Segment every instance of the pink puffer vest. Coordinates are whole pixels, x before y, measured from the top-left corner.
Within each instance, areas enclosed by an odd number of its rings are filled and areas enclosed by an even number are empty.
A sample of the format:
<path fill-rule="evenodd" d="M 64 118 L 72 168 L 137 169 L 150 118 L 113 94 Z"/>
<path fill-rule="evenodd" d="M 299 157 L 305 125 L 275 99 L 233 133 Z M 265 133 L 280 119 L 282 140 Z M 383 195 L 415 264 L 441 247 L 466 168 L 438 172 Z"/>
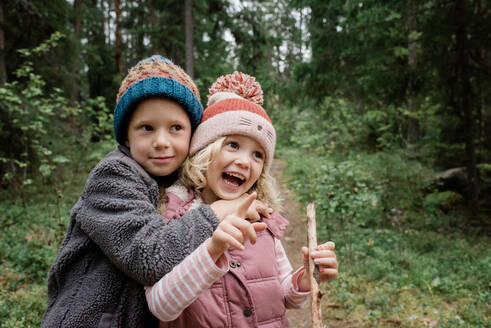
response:
<path fill-rule="evenodd" d="M 257 234 L 257 243 L 253 245 L 246 241 L 244 251 L 231 248 L 225 254 L 228 260 L 230 271 L 208 289 L 175 320 L 171 322 L 160 323 L 160 328 L 231 327 L 251 327 L 272 328 L 289 327 L 285 314 L 285 301 L 278 276 L 279 272 L 276 262 L 274 237 L 281 238 L 288 224 L 287 220 L 275 212 L 270 219 L 263 219 L 269 228 Z M 183 212 L 176 210 L 179 206 L 170 203 L 176 201 L 185 208 L 190 206 L 189 198 L 185 201 L 174 195 L 168 198 L 171 217 L 175 219 Z M 166 215 L 167 219 L 171 218 Z"/>

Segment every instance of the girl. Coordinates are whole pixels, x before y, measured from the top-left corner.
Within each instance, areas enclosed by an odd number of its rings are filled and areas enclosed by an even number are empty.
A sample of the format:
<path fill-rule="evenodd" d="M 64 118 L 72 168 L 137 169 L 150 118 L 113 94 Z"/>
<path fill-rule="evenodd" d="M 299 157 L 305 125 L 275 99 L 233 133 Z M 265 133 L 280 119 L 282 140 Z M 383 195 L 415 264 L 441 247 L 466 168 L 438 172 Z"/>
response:
<path fill-rule="evenodd" d="M 188 211 L 203 203 L 209 204 L 221 199 L 232 200 L 253 192 L 234 215 L 229 215 L 219 224 L 212 237 L 207 240 L 157 283 L 146 289 L 147 302 L 152 313 L 161 320 L 160 327 L 288 327 L 284 309 L 301 307 L 309 295 L 309 279 L 303 267 L 292 274 L 292 269 L 280 241 L 288 221 L 276 212 L 272 213 L 269 218 L 257 223 L 251 223 L 244 219 L 248 204 L 256 197 L 278 210 L 279 204 L 270 171 L 275 145 L 275 131 L 270 119 L 262 107 L 262 89 L 252 76 L 236 72 L 218 79 L 210 90 L 208 106 L 203 113 L 203 117 L 191 141 L 190 156 L 181 173 L 180 181 L 167 189 L 167 205 L 164 216 L 167 222 L 178 219 Z M 320 267 L 320 280 L 328 280 L 337 276 L 337 264 L 333 242 L 319 246 L 317 251 L 310 255 Z M 308 250 L 303 247 L 304 262 L 308 260 Z"/>

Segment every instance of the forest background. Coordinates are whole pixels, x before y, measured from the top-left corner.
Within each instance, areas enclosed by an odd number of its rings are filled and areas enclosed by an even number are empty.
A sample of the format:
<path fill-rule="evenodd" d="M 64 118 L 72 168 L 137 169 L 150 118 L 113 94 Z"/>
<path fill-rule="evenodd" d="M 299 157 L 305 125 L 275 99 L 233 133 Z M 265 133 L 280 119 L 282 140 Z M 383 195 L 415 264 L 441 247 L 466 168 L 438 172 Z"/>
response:
<path fill-rule="evenodd" d="M 319 240 L 335 240 L 341 265 L 339 278 L 324 289 L 329 301 L 324 303 L 324 321 L 340 327 L 491 327 L 490 314 L 491 108 L 491 4 L 485 0 L 331 0 L 283 0 L 271 1 L 203 0 L 167 1 L 145 0 L 8 0 L 0 4 L 0 327 L 38 327 L 46 304 L 46 277 L 67 228 L 70 208 L 75 204 L 90 168 L 114 146 L 112 112 L 121 78 L 138 60 L 156 53 L 170 58 L 194 77 L 205 103 L 208 86 L 220 75 L 239 70 L 255 76 L 265 91 L 265 107 L 274 122 L 278 133 L 277 157 L 285 163 L 284 182 L 293 192 L 298 202 L 317 204 Z"/>

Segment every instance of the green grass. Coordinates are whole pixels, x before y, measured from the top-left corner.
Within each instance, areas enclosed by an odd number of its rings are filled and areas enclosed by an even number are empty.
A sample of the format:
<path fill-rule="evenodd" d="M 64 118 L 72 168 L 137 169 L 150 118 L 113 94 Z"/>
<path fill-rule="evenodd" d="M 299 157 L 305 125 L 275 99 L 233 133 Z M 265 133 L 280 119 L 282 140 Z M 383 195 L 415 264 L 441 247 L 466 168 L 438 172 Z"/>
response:
<path fill-rule="evenodd" d="M 73 161 L 70 167 L 61 168 L 53 175 L 43 181 L 39 179 L 23 191 L 25 197 L 20 197 L 18 192 L 14 190 L 2 190 L 0 206 L 0 272 L 0 328 L 27 327 L 39 327 L 47 304 L 47 279 L 49 270 L 56 256 L 59 247 L 64 237 L 68 224 L 70 211 L 80 195 L 90 169 L 110 146 L 106 144 L 100 144 L 84 153 L 92 157 L 85 161 Z"/>
<path fill-rule="evenodd" d="M 443 235 L 439 233 L 408 230 L 398 237 L 395 231 L 381 229 L 363 229 L 354 232 L 357 242 L 349 246 L 341 240 L 334 239 L 337 243 L 337 252 L 340 264 L 340 277 L 329 285 L 328 292 L 329 302 L 334 302 L 341 306 L 334 310 L 327 310 L 327 316 L 363 319 L 367 324 L 371 322 L 394 323 L 407 327 L 422 327 L 424 322 L 439 322 L 439 327 L 486 327 L 490 297 L 489 292 L 489 266 L 491 259 L 489 255 L 489 239 L 484 237 L 470 241 L 456 235 Z"/>
<path fill-rule="evenodd" d="M 326 294 L 322 301 L 324 322 L 352 327 L 489 327 L 491 278 L 490 237 L 465 234 L 459 228 L 464 219 L 456 211 L 444 212 L 438 208 L 438 202 L 425 203 L 425 198 L 421 191 L 425 178 L 431 171 L 418 163 L 405 161 L 399 154 L 356 154 L 346 157 L 318 158 L 285 148 L 280 153 L 288 165 L 286 176 L 299 201 L 316 203 L 319 238 L 335 241 L 340 266 L 338 279 L 322 287 Z M 89 162 L 72 161 L 72 166 L 58 171 L 56 177 L 46 181 L 37 181 L 25 190 L 25 204 L 15 197 L 15 190 L 1 191 L 0 215 L 0 327 L 39 327 L 47 303 L 46 288 L 47 275 L 67 227 L 70 210 L 79 196 L 90 168 L 113 145 L 103 145 L 87 151 L 94 155 Z"/>
<path fill-rule="evenodd" d="M 489 319 L 490 312 L 491 268 L 490 238 L 482 235 L 465 235 L 459 227 L 459 223 L 466 220 L 458 215 L 458 209 L 445 213 L 435 203 L 427 204 L 422 191 L 426 176 L 432 172 L 418 163 L 404 160 L 400 154 L 360 154 L 346 158 L 318 158 L 311 155 L 292 155 L 298 151 L 285 149 L 280 153 L 287 161 L 286 177 L 298 200 L 304 204 L 311 202 L 316 204 L 319 239 L 334 240 L 340 267 L 338 279 L 322 287 L 327 300 L 322 299 L 324 322 L 339 325 L 341 321 L 348 327 L 491 327 Z"/>

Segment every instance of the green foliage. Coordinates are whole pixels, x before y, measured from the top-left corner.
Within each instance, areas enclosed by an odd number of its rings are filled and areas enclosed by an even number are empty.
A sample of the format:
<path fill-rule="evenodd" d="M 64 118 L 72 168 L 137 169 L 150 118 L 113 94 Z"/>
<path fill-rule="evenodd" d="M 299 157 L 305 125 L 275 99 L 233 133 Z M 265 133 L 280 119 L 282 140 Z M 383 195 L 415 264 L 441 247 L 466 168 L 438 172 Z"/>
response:
<path fill-rule="evenodd" d="M 106 105 L 105 97 L 99 97 L 88 99 L 87 103 L 84 109 L 85 116 L 84 127 L 85 127 L 84 131 L 88 134 L 86 139 L 104 140 L 108 140 L 113 138 L 113 114 L 112 109 L 108 108 Z"/>
<path fill-rule="evenodd" d="M 2 47 L 6 68 L 7 81 L 15 81 L 15 71 L 24 64 L 25 57 L 19 56 L 18 49 L 31 49 L 48 39 L 55 31 L 59 31 L 68 37 L 56 41 L 60 45 L 46 53 L 29 57 L 36 69 L 36 74 L 40 75 L 49 89 L 57 86 L 65 92 L 65 83 L 72 80 L 69 71 L 74 57 L 74 53 L 71 44 L 72 25 L 71 16 L 72 4 L 64 0 L 53 0 L 48 2 L 43 0 L 30 0 L 28 1 L 2 1 L 3 12 L 2 19 L 2 30 L 4 34 Z"/>
<path fill-rule="evenodd" d="M 307 152 L 321 156 L 339 152 L 357 149 L 362 149 L 366 147 L 366 141 L 369 137 L 371 131 L 368 125 L 364 119 L 362 110 L 359 106 L 347 102 L 341 98 L 337 98 L 325 97 L 321 103 L 309 102 L 289 108 L 284 105 L 272 114 L 275 124 L 277 121 L 278 141 L 282 147 L 289 145 Z"/>
<path fill-rule="evenodd" d="M 295 177 L 291 182 L 298 191 L 299 200 L 305 203 L 310 202 L 316 203 L 321 217 L 328 218 L 329 224 L 344 227 L 360 227 L 374 226 L 387 227 L 404 225 L 410 222 L 427 228 L 439 226 L 437 219 L 429 209 L 425 212 L 423 190 L 424 182 L 431 171 L 423 168 L 419 163 L 410 161 L 397 153 L 391 155 L 386 153 L 364 154 L 360 153 L 342 161 L 334 156 L 331 158 L 308 156 L 308 160 L 303 156 L 289 156 L 293 151 L 284 150 L 283 156 L 291 158 L 288 172 Z"/>
<path fill-rule="evenodd" d="M 289 162 L 287 172 L 289 185 L 303 205 L 312 202 L 316 204 L 318 240 L 333 240 L 336 244 L 337 257 L 340 264 L 340 276 L 324 288 L 330 303 L 337 306 L 325 310 L 325 323 L 340 317 L 346 322 L 354 322 L 361 327 L 421 327 L 432 323 L 441 327 L 481 327 L 486 325 L 486 310 L 490 300 L 488 277 L 491 272 L 489 265 L 491 258 L 487 250 L 491 240 L 486 236 L 466 238 L 449 224 L 456 219 L 436 208 L 460 199 L 459 195 L 451 193 L 424 195 L 425 178 L 431 176 L 431 172 L 416 161 L 405 158 L 404 153 L 397 151 L 368 154 L 361 153 L 342 156 L 335 152 L 329 157 L 315 155 L 306 150 L 283 148 L 280 155 Z"/>
<path fill-rule="evenodd" d="M 489 114 L 490 84 L 486 74 L 489 70 L 489 3 L 478 1 L 377 1 L 313 0 L 247 1 L 238 5 L 226 0 L 193 1 L 196 82 L 205 104 L 208 86 L 219 76 L 237 69 L 255 75 L 265 91 L 265 107 L 276 126 L 279 157 L 287 158 L 291 185 L 301 201 L 317 203 L 320 237 L 336 240 L 342 275 L 330 285 L 329 298 L 341 306 L 326 312 L 351 322 L 352 326 L 379 327 L 479 327 L 488 326 L 489 297 L 489 238 L 466 238 L 455 228 L 466 222 L 459 211 L 461 196 L 451 192 L 424 193 L 426 178 L 434 171 L 465 164 L 463 109 L 471 109 L 478 165 L 483 222 L 489 215 L 489 196 L 491 189 Z M 5 41 L 6 83 L 0 86 L 0 182 L 1 188 L 0 241 L 0 327 L 38 327 L 45 304 L 47 270 L 65 231 L 69 212 L 92 165 L 113 148 L 111 108 L 122 77 L 116 73 L 115 33 L 115 27 L 114 2 L 82 2 L 80 34 L 74 30 L 75 13 L 69 1 L 27 1 L 8 1 L 3 4 Z M 163 54 L 184 67 L 183 3 L 173 0 L 168 3 L 121 1 L 122 64 L 125 69 L 153 53 Z M 420 136 L 413 153 L 405 152 L 412 119 L 418 121 Z M 58 32 L 39 46 L 35 46 L 55 30 L 63 31 L 64 40 Z M 408 19 L 416 17 L 415 30 L 408 29 Z M 469 106 L 462 106 L 464 95 L 469 95 Z M 417 66 L 409 66 L 411 55 Z M 463 84 L 470 84 L 466 93 Z"/>
<path fill-rule="evenodd" d="M 221 0 L 215 0 L 211 1 L 200 0 L 192 2 L 194 6 L 193 10 L 195 31 L 195 36 L 193 40 L 195 43 L 195 49 L 201 49 L 196 52 L 194 65 L 195 75 L 195 82 L 201 93 L 202 104 L 206 104 L 206 101 L 209 87 L 214 83 L 218 76 L 228 74 L 233 71 L 233 65 L 232 61 L 233 53 L 232 44 L 223 39 L 223 35 L 227 29 L 230 18 L 227 14 L 229 4 Z"/>
<path fill-rule="evenodd" d="M 46 289 L 44 286 L 36 284 L 29 285 L 24 285 L 18 290 L 13 293 L 7 290 L 1 289 L 0 292 L 0 319 L 0 326 L 3 328 L 13 328 L 40 327 L 41 323 L 41 319 L 46 307 Z"/>
<path fill-rule="evenodd" d="M 0 258 L 3 264 L 1 275 L 5 278 L 14 275 L 17 279 L 10 281 L 8 287 L 10 291 L 15 290 L 23 283 L 43 283 L 53 258 L 53 253 L 56 249 L 58 242 L 56 239 L 61 237 L 54 232 L 59 229 L 58 224 L 66 228 L 66 226 L 69 209 L 64 205 L 64 215 L 59 218 L 60 210 L 57 204 L 61 202 L 61 199 L 56 199 L 56 193 L 52 193 L 50 206 L 28 202 L 28 210 L 19 202 L 14 203 L 10 202 L 4 202 L 0 203 L 0 208 L 3 214 L 1 218 L 2 232 L 4 237 L 0 243 Z"/>
<path fill-rule="evenodd" d="M 5 115 L 2 116 L 1 124 L 0 139 L 9 146 L 3 147 L 0 154 L 1 176 L 2 183 L 11 184 L 23 190 L 24 186 L 31 185 L 33 176 L 40 174 L 48 177 L 56 166 L 68 162 L 67 158 L 53 152 L 51 145 L 52 139 L 67 138 L 67 131 L 62 125 L 79 114 L 79 109 L 69 106 L 60 89 L 56 88 L 49 93 L 44 89 L 45 83 L 41 76 L 35 73 L 33 62 L 29 60 L 32 56 L 48 53 L 52 48 L 57 46 L 58 42 L 63 36 L 59 33 L 54 33 L 51 38 L 37 47 L 30 50 L 26 49 L 19 50 L 20 55 L 25 58 L 25 62 L 15 73 L 18 80 L 6 84 L 0 88 L 0 107 Z"/>
<path fill-rule="evenodd" d="M 343 239 L 340 231 L 334 231 L 338 260 L 342 261 L 340 276 L 325 287 L 329 301 L 339 307 L 327 309 L 327 318 L 343 317 L 347 320 L 358 320 L 361 327 L 391 327 L 395 326 L 410 327 L 423 327 L 431 322 L 439 323 L 438 327 L 482 327 L 486 325 L 486 308 L 490 300 L 489 288 L 486 276 L 490 274 L 489 265 L 491 258 L 486 250 L 490 241 L 487 237 L 470 240 L 454 235 L 442 235 L 437 233 L 407 229 L 399 239 L 392 229 L 355 229 L 352 244 Z M 344 261 L 351 252 L 356 260 L 350 263 Z"/>
<path fill-rule="evenodd" d="M 479 170 L 480 176 L 484 183 L 489 184 L 491 184 L 491 164 L 489 163 L 482 163 L 477 165 L 477 169 Z"/>
<path fill-rule="evenodd" d="M 108 139 L 103 141 L 95 143 L 89 143 L 86 150 L 82 153 L 78 153 L 79 158 L 85 162 L 82 162 L 84 170 L 88 170 L 92 169 L 95 164 L 99 161 L 107 154 L 111 151 L 114 150 L 118 143 L 113 139 Z M 77 154 L 72 155 L 75 157 Z"/>
<path fill-rule="evenodd" d="M 278 142 L 281 147 L 293 146 L 319 156 L 337 154 L 348 154 L 354 151 L 366 151 L 370 152 L 383 150 L 394 151 L 408 146 L 406 138 L 408 128 L 407 119 L 410 115 L 409 111 L 406 106 L 384 105 L 380 102 L 377 106 L 352 102 L 344 98 L 325 97 L 319 102 L 307 101 L 288 106 L 273 105 L 274 109 L 271 114 L 273 121 L 277 124 Z M 423 136 L 417 146 L 419 150 L 417 156 L 423 163 L 431 165 L 438 161 L 438 157 L 445 145 L 441 142 L 440 133 L 441 118 L 437 113 L 442 109 L 437 105 L 433 105 L 428 98 L 419 104 L 421 109 L 417 116 L 420 126 L 420 130 Z M 449 154 L 450 149 L 446 149 Z"/>
<path fill-rule="evenodd" d="M 425 203 L 429 209 L 435 208 L 439 208 L 447 211 L 451 209 L 463 201 L 463 196 L 455 192 L 451 191 L 446 191 L 442 192 L 434 192 L 429 194 L 425 196 Z"/>
<path fill-rule="evenodd" d="M 49 270 L 53 262 L 68 227 L 69 215 L 71 209 L 79 197 L 87 176 L 86 170 L 75 175 L 75 161 L 66 163 L 71 170 L 56 170 L 56 182 L 44 183 L 40 177 L 34 178 L 32 184 L 25 190 L 26 196 L 25 203 L 18 200 L 8 200 L 9 190 L 0 190 L 0 236 L 0 301 L 0 327 L 40 327 L 41 319 L 47 305 L 47 279 Z M 109 147 L 104 143 L 90 145 L 89 149 L 83 154 L 99 154 Z M 100 158 L 92 158 L 84 157 L 84 164 L 92 167 Z"/>
<path fill-rule="evenodd" d="M 91 139 L 104 140 L 113 145 L 112 138 L 112 112 L 105 104 L 105 99 L 101 97 L 90 99 L 81 104 L 70 105 L 60 89 L 47 90 L 45 81 L 35 70 L 31 58 L 49 53 L 64 36 L 57 32 L 47 41 L 32 49 L 22 49 L 18 52 L 25 60 L 24 64 L 15 72 L 17 80 L 6 84 L 0 88 L 0 107 L 4 114 L 0 121 L 0 139 L 5 146 L 0 150 L 0 164 L 1 184 L 14 187 L 21 191 L 21 195 L 24 200 L 24 189 L 30 185 L 40 176 L 46 183 L 56 171 L 65 167 L 76 157 L 77 165 L 83 162 L 82 157 L 87 155 L 86 150 Z M 101 153 L 96 153 L 95 157 L 101 158 Z M 94 157 L 89 153 L 90 158 Z"/>
<path fill-rule="evenodd" d="M 296 71 L 296 78 L 308 80 L 305 91 L 315 97 L 321 97 L 341 92 L 352 99 L 362 98 L 370 101 L 399 104 L 404 96 L 406 67 L 400 62 L 406 60 L 407 48 L 405 48 L 407 38 L 406 34 L 406 1 L 383 2 L 375 1 L 364 2 L 358 1 L 352 1 L 348 3 L 344 1 L 295 1 L 290 1 L 295 8 L 309 8 L 311 12 L 307 21 L 312 49 L 312 57 L 309 63 L 300 70 Z"/>
<path fill-rule="evenodd" d="M 285 108 L 285 104 L 278 110 L 273 111 L 272 116 L 278 127 L 278 141 L 281 146 L 291 145 L 320 156 L 338 153 L 348 153 L 354 151 L 369 151 L 398 149 L 406 146 L 407 117 L 410 115 L 406 107 L 391 105 L 383 106 L 380 102 L 379 106 L 354 103 L 342 98 L 325 97 L 321 102 L 304 102 L 300 108 L 298 104 Z M 421 122 L 426 122 L 420 126 L 425 136 L 421 145 L 421 157 L 429 161 L 440 151 L 439 130 L 435 126 L 437 118 L 434 112 L 437 108 L 433 108 L 427 103 L 423 103 L 421 108 L 430 108 L 426 111 L 421 111 Z"/>
<path fill-rule="evenodd" d="M 285 88 L 284 96 L 296 104 L 310 104 L 301 98 L 306 96 L 320 104 L 314 111 L 327 111 L 324 102 L 324 97 L 341 98 L 359 104 L 358 117 L 368 129 L 355 129 L 355 135 L 360 137 L 361 145 L 396 148 L 409 146 L 417 150 L 413 155 L 428 163 L 447 168 L 467 165 L 471 160 L 465 148 L 469 149 L 469 139 L 465 139 L 466 124 L 475 124 L 472 130 L 478 161 L 488 162 L 490 143 L 485 127 L 489 125 L 489 107 L 490 83 L 484 77 L 490 66 L 478 53 L 490 48 L 490 44 L 477 41 L 484 38 L 491 25 L 486 13 L 489 9 L 489 4 L 466 1 L 435 2 L 401 1 L 348 1 L 289 0 L 290 5 L 295 9 L 309 12 L 306 19 L 312 56 L 305 60 L 292 63 L 293 73 L 292 85 Z M 327 114 L 315 113 L 311 118 L 332 118 Z M 317 126 L 317 121 L 309 124 Z"/>

